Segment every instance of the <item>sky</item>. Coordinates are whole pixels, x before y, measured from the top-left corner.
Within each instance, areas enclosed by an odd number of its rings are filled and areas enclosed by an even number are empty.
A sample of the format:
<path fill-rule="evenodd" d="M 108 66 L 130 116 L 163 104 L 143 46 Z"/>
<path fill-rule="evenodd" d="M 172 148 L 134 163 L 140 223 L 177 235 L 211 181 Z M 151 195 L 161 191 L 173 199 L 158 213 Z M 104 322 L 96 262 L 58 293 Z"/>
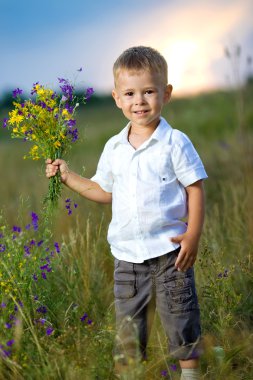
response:
<path fill-rule="evenodd" d="M 42 0 L 0 0 L 0 13 L 1 17 L 0 30 L 0 94 L 18 87 L 26 91 L 30 90 L 34 81 L 57 89 L 58 77 L 67 78 L 81 86 L 93 87 L 97 94 L 111 93 L 113 86 L 112 66 L 117 57 L 128 47 L 142 45 L 151 46 L 160 51 L 167 60 L 169 81 L 173 86 L 175 95 L 192 94 L 217 88 L 231 86 L 253 73 L 249 57 L 253 57 L 253 0 L 88 0 Z M 230 51 L 230 59 L 223 53 L 226 48 Z M 239 45 L 241 49 L 240 56 L 236 54 Z M 80 67 L 84 68 L 81 72 L 77 71 Z"/>

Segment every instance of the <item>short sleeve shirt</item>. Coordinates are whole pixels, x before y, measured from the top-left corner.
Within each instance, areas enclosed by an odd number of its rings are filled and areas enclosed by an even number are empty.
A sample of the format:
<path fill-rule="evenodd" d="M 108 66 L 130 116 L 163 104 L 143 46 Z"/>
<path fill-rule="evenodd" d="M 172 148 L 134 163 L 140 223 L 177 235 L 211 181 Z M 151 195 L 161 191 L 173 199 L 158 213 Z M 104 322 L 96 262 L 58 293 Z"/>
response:
<path fill-rule="evenodd" d="M 183 133 L 171 127 L 163 117 L 158 126 L 150 138 L 141 145 L 138 149 L 134 149 L 128 141 L 128 135 L 130 123 L 117 135 L 112 137 L 106 144 L 99 161 L 96 173 L 91 179 L 99 184 L 103 190 L 112 193 L 112 218 L 108 232 L 108 240 L 112 253 L 116 259 L 137 263 L 162 255 L 177 248 L 178 244 L 170 242 L 170 238 L 186 232 L 186 224 L 183 220 L 187 215 L 187 200 L 185 188 L 197 181 L 207 177 L 202 161 L 188 137 Z"/>

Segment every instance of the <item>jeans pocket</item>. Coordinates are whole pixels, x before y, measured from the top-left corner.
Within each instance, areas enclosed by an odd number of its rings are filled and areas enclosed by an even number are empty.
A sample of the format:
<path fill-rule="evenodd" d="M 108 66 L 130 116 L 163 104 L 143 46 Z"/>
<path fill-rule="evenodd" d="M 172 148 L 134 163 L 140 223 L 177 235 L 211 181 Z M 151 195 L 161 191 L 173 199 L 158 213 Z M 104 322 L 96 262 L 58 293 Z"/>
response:
<path fill-rule="evenodd" d="M 136 285 L 135 281 L 122 281 L 116 280 L 114 284 L 114 294 L 116 299 L 128 299 L 133 298 L 136 294 L 137 292 Z"/>
<path fill-rule="evenodd" d="M 114 294 L 116 299 L 127 299 L 131 298 L 135 296 L 137 292 L 136 279 L 136 274 L 134 269 L 134 265 L 133 263 L 127 262 L 120 260 L 116 260 L 115 264 L 114 277 Z"/>
<path fill-rule="evenodd" d="M 165 290 L 169 307 L 171 313 L 175 313 L 188 312 L 197 308 L 198 307 L 194 281 L 193 277 L 178 277 L 165 281 L 164 286 Z"/>

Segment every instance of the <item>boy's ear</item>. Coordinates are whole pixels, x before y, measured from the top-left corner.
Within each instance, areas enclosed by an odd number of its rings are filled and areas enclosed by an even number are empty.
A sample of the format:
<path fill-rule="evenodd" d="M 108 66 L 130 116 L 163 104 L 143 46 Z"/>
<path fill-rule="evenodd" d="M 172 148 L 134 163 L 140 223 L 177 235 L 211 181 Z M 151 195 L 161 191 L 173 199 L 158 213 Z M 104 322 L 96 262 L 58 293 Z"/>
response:
<path fill-rule="evenodd" d="M 174 87 L 170 84 L 168 84 L 165 89 L 164 94 L 164 103 L 168 103 L 171 97 L 172 92 L 173 88 Z"/>
<path fill-rule="evenodd" d="M 112 92 L 112 97 L 113 97 L 118 108 L 122 108 L 121 105 L 120 98 L 116 90 L 114 89 Z"/>

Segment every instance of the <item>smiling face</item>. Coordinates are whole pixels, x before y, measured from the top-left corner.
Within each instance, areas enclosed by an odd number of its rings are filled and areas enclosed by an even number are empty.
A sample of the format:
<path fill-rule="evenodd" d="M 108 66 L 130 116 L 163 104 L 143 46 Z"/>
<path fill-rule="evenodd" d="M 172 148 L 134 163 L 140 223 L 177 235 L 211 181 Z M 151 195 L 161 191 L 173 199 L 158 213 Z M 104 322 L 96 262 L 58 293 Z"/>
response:
<path fill-rule="evenodd" d="M 169 101 L 173 86 L 164 84 L 164 81 L 160 75 L 146 70 L 136 71 L 131 71 L 124 69 L 118 71 L 118 73 L 115 79 L 115 88 L 112 93 L 113 98 L 115 99 L 116 105 L 120 108 L 127 119 L 131 121 L 131 128 L 150 128 L 150 130 L 154 130 L 158 125 L 163 105 Z"/>

